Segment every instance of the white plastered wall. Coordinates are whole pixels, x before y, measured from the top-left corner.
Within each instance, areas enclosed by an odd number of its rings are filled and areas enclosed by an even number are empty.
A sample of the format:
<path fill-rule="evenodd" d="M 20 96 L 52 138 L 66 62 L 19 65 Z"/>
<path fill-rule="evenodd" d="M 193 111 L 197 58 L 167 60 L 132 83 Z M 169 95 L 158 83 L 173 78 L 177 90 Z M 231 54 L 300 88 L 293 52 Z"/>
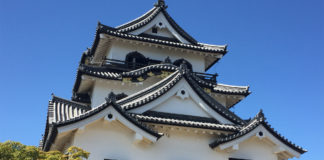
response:
<path fill-rule="evenodd" d="M 227 160 L 227 154 L 216 152 L 209 148 L 208 143 L 209 145 L 212 135 L 200 135 L 192 133 L 175 132 L 168 137 L 164 136 L 158 140 L 158 142 L 152 144 L 142 143 L 135 143 L 134 139 L 135 133 L 129 129 L 114 122 L 111 123 L 103 120 L 87 126 L 83 130 L 77 131 L 72 145 L 80 147 L 91 153 L 89 159 L 98 160 L 109 159 L 132 160 L 195 160 L 199 159 L 212 160 L 212 159 Z"/>
<path fill-rule="evenodd" d="M 151 35 L 164 37 L 171 38 L 175 38 L 170 32 L 167 28 L 157 28 L 157 33 L 152 33 L 152 28 L 149 29 L 143 33 L 148 34 L 150 34 Z"/>
<path fill-rule="evenodd" d="M 151 46 L 144 46 L 140 44 L 136 44 L 136 43 L 131 44 L 128 42 L 114 41 L 112 46 L 110 50 L 108 52 L 106 56 L 110 58 L 111 59 L 115 59 L 124 61 L 127 54 L 131 52 L 136 51 L 151 59 L 159 60 L 163 61 L 169 56 L 172 62 L 173 62 L 178 59 L 184 58 L 185 59 L 191 63 L 193 68 L 193 71 L 198 72 L 204 72 L 205 67 L 204 64 L 204 58 L 205 57 L 194 54 L 178 51 L 170 50 L 167 48 L 162 49 L 161 47 L 157 47 L 153 45 Z"/>
<path fill-rule="evenodd" d="M 105 80 L 97 78 L 95 81 L 91 97 L 91 106 L 92 108 L 96 107 L 104 102 L 109 93 L 113 91 L 115 94 L 124 93 L 128 95 L 134 94 L 135 93 L 148 87 L 162 79 L 158 77 L 150 77 L 143 82 L 135 82 L 137 83 L 129 82 L 125 82 L 113 80 Z"/>
<path fill-rule="evenodd" d="M 276 160 L 278 159 L 276 154 L 274 153 L 273 152 L 273 147 L 262 141 L 256 137 L 253 137 L 253 138 L 246 140 L 239 144 L 239 150 L 234 152 L 230 154 L 230 157 L 235 158 L 241 158 L 255 160 Z"/>
<path fill-rule="evenodd" d="M 277 160 L 276 155 L 271 152 L 271 148 L 266 144 L 256 139 L 252 139 L 242 142 L 238 150 L 234 152 L 217 151 L 211 149 L 208 144 L 212 142 L 216 135 L 204 134 L 199 134 L 192 132 L 174 130 L 168 132 L 168 136 L 164 136 L 154 143 L 135 142 L 135 132 L 134 132 L 116 121 L 109 122 L 102 119 L 88 125 L 81 130 L 78 130 L 71 145 L 80 147 L 91 153 L 89 159 L 98 160 L 109 159 L 132 160 L 195 160 L 199 159 L 208 160 L 228 160 L 229 157 L 236 158 L 240 158 L 256 160 Z"/>

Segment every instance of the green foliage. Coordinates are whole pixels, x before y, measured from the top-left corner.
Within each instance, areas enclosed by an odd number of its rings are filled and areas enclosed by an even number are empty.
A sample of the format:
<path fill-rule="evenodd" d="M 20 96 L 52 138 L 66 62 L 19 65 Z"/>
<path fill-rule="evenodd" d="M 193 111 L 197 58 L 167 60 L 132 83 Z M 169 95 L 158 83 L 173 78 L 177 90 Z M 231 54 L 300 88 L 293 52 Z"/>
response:
<path fill-rule="evenodd" d="M 90 153 L 85 151 L 82 149 L 78 147 L 72 146 L 68 148 L 66 153 L 64 154 L 58 151 L 53 151 L 45 152 L 34 146 L 27 146 L 22 144 L 18 142 L 11 141 L 7 141 L 3 143 L 0 142 L 0 160 L 77 160 L 88 159 Z"/>

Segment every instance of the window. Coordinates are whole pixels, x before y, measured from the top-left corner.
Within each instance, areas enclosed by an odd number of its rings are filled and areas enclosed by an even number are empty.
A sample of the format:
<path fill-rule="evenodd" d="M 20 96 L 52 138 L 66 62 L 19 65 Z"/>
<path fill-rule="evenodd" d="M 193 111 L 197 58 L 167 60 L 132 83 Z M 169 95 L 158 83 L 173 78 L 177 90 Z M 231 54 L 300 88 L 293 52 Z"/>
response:
<path fill-rule="evenodd" d="M 148 61 L 148 60 L 145 56 L 140 53 L 136 51 L 134 52 L 128 53 L 126 56 L 126 60 L 125 58 L 126 64 L 127 64 L 129 68 L 139 68 L 147 65 Z"/>
<path fill-rule="evenodd" d="M 155 27 L 152 28 L 152 33 L 157 33 L 158 31 L 159 30 Z"/>
<path fill-rule="evenodd" d="M 174 62 L 173 64 L 177 66 L 179 66 L 183 63 L 185 63 L 188 69 L 191 70 L 192 70 L 192 66 L 191 63 L 186 60 L 182 58 L 183 59 L 179 59 L 175 61 Z"/>

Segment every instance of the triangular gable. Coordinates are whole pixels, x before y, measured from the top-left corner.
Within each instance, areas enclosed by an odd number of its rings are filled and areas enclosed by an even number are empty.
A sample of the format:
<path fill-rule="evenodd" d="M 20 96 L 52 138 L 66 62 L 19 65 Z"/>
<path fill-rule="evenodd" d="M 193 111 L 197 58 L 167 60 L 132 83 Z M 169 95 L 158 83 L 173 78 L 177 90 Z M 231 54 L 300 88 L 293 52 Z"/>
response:
<path fill-rule="evenodd" d="M 149 111 L 167 112 L 168 113 L 180 114 L 213 118 L 223 124 L 232 124 L 232 122 L 218 114 L 209 107 L 197 94 L 190 86 L 185 79 L 181 79 L 176 85 L 165 94 L 152 102 L 147 104 L 143 106 L 130 111 L 134 113 L 143 113 Z"/>
<path fill-rule="evenodd" d="M 263 142 L 267 144 L 272 144 L 274 149 L 273 148 L 274 153 L 281 157 L 286 159 L 294 157 L 298 157 L 307 151 L 301 148 L 302 147 L 297 146 L 286 139 L 279 134 L 272 128 L 270 126 L 266 121 L 262 111 L 260 111 L 257 116 L 244 126 L 242 128 L 239 132 L 223 137 L 220 137 L 210 144 L 210 148 L 217 148 L 221 150 L 234 151 L 239 149 L 239 144 L 250 139 L 254 137 L 258 137 Z"/>
<path fill-rule="evenodd" d="M 135 132 L 137 136 L 141 136 L 151 141 L 151 142 L 155 142 L 162 136 L 149 128 L 145 125 L 138 121 L 123 110 L 116 102 L 116 96 L 111 92 L 108 98 L 107 98 L 105 103 L 93 109 L 78 116 L 65 121 L 61 121 L 54 123 L 52 123 L 48 129 L 49 135 L 45 137 L 45 141 L 44 150 L 49 150 L 56 137 L 58 134 L 73 130 L 82 128 L 87 125 L 99 119 L 104 118 L 109 121 L 117 120 L 127 127 Z"/>
<path fill-rule="evenodd" d="M 143 15 L 139 17 L 134 20 L 120 26 L 116 27 L 116 29 L 120 32 L 125 33 L 129 33 L 135 35 L 140 35 L 144 36 L 146 35 L 155 36 L 163 38 L 175 39 L 180 42 L 190 44 L 197 44 L 197 41 L 194 39 L 179 26 L 171 17 L 167 12 L 166 10 L 167 6 L 166 6 L 164 1 L 163 0 L 159 0 L 157 4 L 155 4 L 155 7 L 147 12 Z"/>
<path fill-rule="evenodd" d="M 193 76 L 190 70 L 189 71 L 183 63 L 179 69 L 168 77 L 164 79 L 158 83 L 138 93 L 129 96 L 123 99 L 118 102 L 124 109 L 134 113 L 138 113 L 140 114 L 150 110 L 160 105 L 165 102 L 170 98 L 177 94 L 179 98 L 182 91 L 180 90 L 184 88 L 192 98 L 192 102 L 197 103 L 195 105 L 200 112 L 204 114 L 214 118 L 220 122 L 224 124 L 245 124 L 245 122 L 214 99 L 207 94 L 194 80 L 192 76 Z M 163 108 L 166 110 L 168 108 Z"/>
<path fill-rule="evenodd" d="M 172 26 L 168 21 L 162 11 L 158 15 L 147 24 L 146 25 L 131 32 L 129 34 L 140 35 L 146 36 L 142 33 L 149 35 L 164 38 L 175 39 L 180 42 L 183 43 L 192 44 L 184 37 L 174 28 Z"/>

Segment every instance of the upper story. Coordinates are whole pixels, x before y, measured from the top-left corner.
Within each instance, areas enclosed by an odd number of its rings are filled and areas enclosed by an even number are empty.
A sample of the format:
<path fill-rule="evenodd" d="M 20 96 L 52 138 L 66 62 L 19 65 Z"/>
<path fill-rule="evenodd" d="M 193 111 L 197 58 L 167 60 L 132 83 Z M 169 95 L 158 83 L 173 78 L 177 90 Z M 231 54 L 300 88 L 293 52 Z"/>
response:
<path fill-rule="evenodd" d="M 248 86 L 238 86 L 219 84 L 216 80 L 217 74 L 206 74 L 205 72 L 227 53 L 227 46 L 206 44 L 198 42 L 178 25 L 165 9 L 168 9 L 163 0 L 159 0 L 152 9 L 136 19 L 122 25 L 115 27 L 108 26 L 98 23 L 92 47 L 83 53 L 78 70 L 77 77 L 73 90 L 73 95 L 72 100 L 88 104 L 94 107 L 102 103 L 106 95 L 111 91 L 124 96 L 130 95 L 140 91 L 162 80 L 176 70 L 173 66 L 179 67 L 183 62 L 200 83 L 202 88 L 219 102 L 229 109 L 250 94 Z M 153 66 L 154 73 L 142 73 L 147 66 L 166 64 L 163 66 Z M 140 69 L 142 70 L 137 74 L 130 74 Z"/>
<path fill-rule="evenodd" d="M 129 22 L 117 27 L 111 27 L 98 23 L 95 38 L 95 40 L 88 56 L 88 63 L 92 65 L 101 65 L 109 63 L 109 60 L 125 61 L 129 63 L 134 63 L 134 62 L 146 65 L 150 63 L 158 63 L 164 60 L 168 57 L 173 62 L 182 59 L 187 60 L 192 66 L 193 71 L 198 72 L 204 72 L 226 54 L 226 45 L 215 45 L 200 43 L 198 42 L 178 25 L 171 17 L 166 10 L 167 8 L 163 0 L 159 0 L 154 6 L 154 7 L 143 15 Z M 138 54 L 129 54 L 134 52 Z"/>

